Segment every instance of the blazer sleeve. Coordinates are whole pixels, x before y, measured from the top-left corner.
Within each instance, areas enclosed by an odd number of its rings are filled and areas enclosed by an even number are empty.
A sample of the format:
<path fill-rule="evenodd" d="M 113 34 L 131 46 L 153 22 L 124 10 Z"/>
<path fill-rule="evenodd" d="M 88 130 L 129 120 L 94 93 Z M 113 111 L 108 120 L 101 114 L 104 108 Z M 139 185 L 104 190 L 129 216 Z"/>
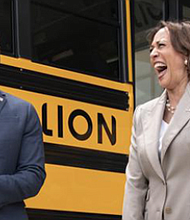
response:
<path fill-rule="evenodd" d="M 15 174 L 9 175 L 0 175 L 0 207 L 16 202 L 20 202 L 29 197 L 35 196 L 39 191 L 44 181 L 46 176 L 44 166 L 44 149 L 42 135 L 42 131 L 39 119 L 37 114 L 34 108 L 31 104 L 28 104 L 27 111 L 27 117 L 25 121 L 22 139 L 20 148 L 20 152 L 16 170 Z"/>
<path fill-rule="evenodd" d="M 147 185 L 147 180 L 143 173 L 138 157 L 138 148 L 136 138 L 137 140 L 137 127 L 139 122 L 140 106 L 138 106 L 135 111 L 134 116 L 133 122 L 132 133 L 130 149 L 129 162 L 126 169 L 126 175 L 127 181 L 126 181 L 124 198 L 123 207 L 123 214 L 122 219 L 125 220 L 144 220 L 145 197 L 146 195 L 148 186 Z"/>

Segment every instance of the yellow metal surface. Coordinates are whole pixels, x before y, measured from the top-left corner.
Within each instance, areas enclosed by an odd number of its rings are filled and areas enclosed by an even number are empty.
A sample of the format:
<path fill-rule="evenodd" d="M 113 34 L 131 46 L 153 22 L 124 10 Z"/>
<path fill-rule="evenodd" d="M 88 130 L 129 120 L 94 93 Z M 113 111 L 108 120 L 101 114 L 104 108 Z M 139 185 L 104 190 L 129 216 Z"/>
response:
<path fill-rule="evenodd" d="M 42 122 L 42 107 L 45 103 L 47 107 L 47 126 L 53 133 L 52 137 L 44 134 L 44 141 L 50 143 L 65 145 L 116 153 L 128 154 L 129 150 L 131 131 L 133 108 L 133 86 L 129 84 L 117 82 L 97 77 L 53 67 L 33 62 L 27 59 L 10 57 L 1 54 L 0 59 L 2 64 L 45 74 L 86 83 L 96 85 L 121 91 L 128 92 L 129 96 L 129 103 L 130 107 L 128 111 L 124 111 L 77 101 L 37 93 L 1 86 L 0 89 L 28 101 L 34 105 Z M 79 212 L 121 215 L 123 199 L 125 179 L 125 174 L 87 169 L 62 166 L 50 164 L 46 164 L 47 178 L 43 187 L 38 196 L 26 200 L 26 206 L 30 208 Z M 92 133 L 89 138 L 84 141 L 80 141 L 73 136 L 68 125 L 68 121 L 71 114 L 75 109 L 80 109 L 88 114 L 92 122 L 93 128 Z M 111 132 L 112 127 L 111 118 L 114 117 L 116 121 L 116 142 L 113 146 L 103 128 L 102 143 L 98 143 L 98 113 L 102 114 Z M 130 5 L 130 0 L 126 0 L 127 20 L 127 44 L 128 64 L 129 82 L 133 81 L 131 36 Z M 78 133 L 83 134 L 88 128 L 88 124 L 84 117 L 79 116 L 74 119 L 73 126 Z M 58 137 L 58 106 L 61 106 L 63 110 L 63 137 Z"/>
<path fill-rule="evenodd" d="M 59 166 L 55 165 L 46 164 L 46 168 L 48 175 L 45 183 L 41 191 L 37 197 L 30 199 L 26 200 L 27 207 L 34 208 L 56 210 L 60 210 L 82 212 L 92 213 L 111 214 L 121 215 L 122 211 L 122 205 L 124 189 L 125 180 L 125 176 L 124 174 L 101 171 L 90 170 L 86 169 Z"/>
<path fill-rule="evenodd" d="M 133 107 L 132 103 L 133 103 L 132 99 L 130 96 L 130 107 L 129 111 L 126 111 L 109 108 L 86 103 L 71 100 L 37 93 L 22 90 L 1 86 L 0 89 L 23 99 L 28 101 L 34 105 L 39 115 L 40 119 L 42 119 L 42 107 L 45 103 L 47 106 L 47 125 L 48 129 L 52 130 L 53 135 L 49 136 L 44 134 L 44 140 L 45 142 L 71 146 L 81 147 L 89 149 L 99 150 L 104 151 L 124 154 L 128 153 L 128 147 L 130 143 L 131 128 Z M 88 139 L 82 141 L 77 139 L 72 134 L 70 129 L 68 125 L 69 118 L 72 112 L 77 109 L 81 109 L 88 114 L 92 122 L 92 132 Z M 116 121 L 116 143 L 112 145 L 104 128 L 102 128 L 102 143 L 98 143 L 98 113 L 102 114 L 109 128 L 110 132 L 112 131 L 112 117 L 114 117 Z M 75 118 L 73 125 L 77 133 L 82 134 L 86 132 L 88 127 L 86 119 L 81 116 Z M 58 105 L 62 106 L 63 112 L 63 137 L 58 137 Z M 131 91 L 130 94 L 132 96 Z"/>
<path fill-rule="evenodd" d="M 0 56 L 1 63 L 7 65 L 20 68 L 23 69 L 34 71 L 44 74 L 61 77 L 64 78 L 74 80 L 81 82 L 88 83 L 94 85 L 102 86 L 108 88 L 110 88 L 122 91 L 128 91 L 129 87 L 127 84 L 113 81 L 105 79 L 98 77 L 88 75 L 63 69 L 53 67 L 41 64 L 35 63 L 29 60 L 22 58 L 16 58 L 3 55 Z"/>

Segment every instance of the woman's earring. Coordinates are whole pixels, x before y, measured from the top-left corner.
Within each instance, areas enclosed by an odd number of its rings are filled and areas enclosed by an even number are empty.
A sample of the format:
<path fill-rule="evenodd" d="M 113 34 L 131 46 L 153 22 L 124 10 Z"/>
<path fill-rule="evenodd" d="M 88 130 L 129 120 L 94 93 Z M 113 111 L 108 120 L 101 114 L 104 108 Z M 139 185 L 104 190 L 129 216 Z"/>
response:
<path fill-rule="evenodd" d="M 186 67 L 188 63 L 187 58 L 186 60 L 185 58 L 184 64 Z"/>

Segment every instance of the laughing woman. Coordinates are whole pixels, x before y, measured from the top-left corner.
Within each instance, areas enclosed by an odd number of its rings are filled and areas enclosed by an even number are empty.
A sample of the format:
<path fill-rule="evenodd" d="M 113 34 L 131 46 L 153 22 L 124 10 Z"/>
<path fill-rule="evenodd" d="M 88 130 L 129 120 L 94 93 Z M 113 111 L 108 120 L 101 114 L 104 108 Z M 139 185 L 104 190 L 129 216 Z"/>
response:
<path fill-rule="evenodd" d="M 190 219 L 190 86 L 189 82 L 190 76 L 190 22 L 167 22 L 161 21 L 151 32 L 149 36 L 150 44 L 150 61 L 155 71 L 160 85 L 165 90 L 160 97 L 146 103 L 137 107 L 134 114 L 134 119 L 132 133 L 129 162 L 126 171 L 127 179 L 125 191 L 123 210 L 123 220 L 185 220 Z"/>

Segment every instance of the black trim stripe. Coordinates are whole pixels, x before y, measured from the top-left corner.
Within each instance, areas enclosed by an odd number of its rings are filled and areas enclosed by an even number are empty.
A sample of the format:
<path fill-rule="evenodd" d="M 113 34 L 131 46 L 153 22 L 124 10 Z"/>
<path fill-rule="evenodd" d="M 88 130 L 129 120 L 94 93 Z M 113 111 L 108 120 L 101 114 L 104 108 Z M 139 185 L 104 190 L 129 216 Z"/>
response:
<path fill-rule="evenodd" d="M 116 90 L 88 84 L 79 82 L 72 80 L 62 78 L 39 73 L 37 72 L 27 70 L 0 64 L 0 84 L 2 85 L 34 92 L 65 98 L 103 106 L 124 110 L 128 110 L 129 106 L 129 97 L 128 93 Z"/>
<path fill-rule="evenodd" d="M 122 154 L 113 153 L 102 151 L 87 149 L 77 147 L 73 147 L 64 145 L 60 145 L 47 143 L 44 143 L 45 149 L 45 153 L 46 163 L 54 164 L 59 165 L 77 167 L 91 169 L 106 171 L 114 172 L 125 173 L 125 169 L 128 162 L 128 155 Z"/>
<path fill-rule="evenodd" d="M 41 209 L 33 209 L 27 208 L 27 212 L 29 217 L 29 220 L 121 220 L 121 215 L 99 214 L 89 213 L 76 212 L 62 211 L 47 210 Z"/>
<path fill-rule="evenodd" d="M 127 41 L 127 32 L 128 30 L 126 28 L 126 2 L 124 1 L 118 1 L 119 5 L 120 18 L 121 26 L 120 32 L 121 38 L 121 46 L 119 47 L 120 49 L 120 58 L 122 65 L 122 70 L 120 72 L 120 78 L 122 82 L 128 82 L 129 80 L 128 60 L 128 56 L 127 49 L 128 46 Z"/>

